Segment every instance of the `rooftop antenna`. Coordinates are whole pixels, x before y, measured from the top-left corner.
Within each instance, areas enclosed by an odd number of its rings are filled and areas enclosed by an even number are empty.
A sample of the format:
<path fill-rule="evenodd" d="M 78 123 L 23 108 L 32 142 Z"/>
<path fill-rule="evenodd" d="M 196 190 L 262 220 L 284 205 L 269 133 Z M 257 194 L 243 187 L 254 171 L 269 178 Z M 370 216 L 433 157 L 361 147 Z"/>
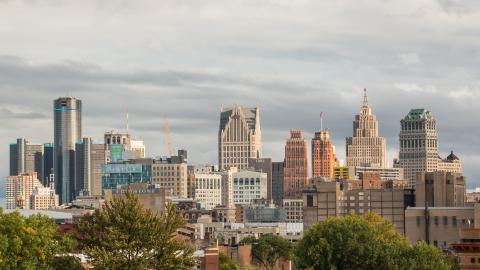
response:
<path fill-rule="evenodd" d="M 126 133 L 129 134 L 129 118 L 128 111 L 128 107 L 126 107 L 126 113 L 125 117 L 126 125 Z"/>
<path fill-rule="evenodd" d="M 364 89 L 363 104 L 365 107 L 369 105 L 368 104 L 367 89 L 365 87 Z"/>

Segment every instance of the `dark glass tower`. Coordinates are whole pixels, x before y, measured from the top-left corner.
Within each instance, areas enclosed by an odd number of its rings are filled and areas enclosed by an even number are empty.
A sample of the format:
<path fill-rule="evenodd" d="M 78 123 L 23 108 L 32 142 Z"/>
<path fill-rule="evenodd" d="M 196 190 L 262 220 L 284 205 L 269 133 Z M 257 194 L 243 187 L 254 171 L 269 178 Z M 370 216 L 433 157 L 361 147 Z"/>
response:
<path fill-rule="evenodd" d="M 54 165 L 55 183 L 56 191 L 59 196 L 60 204 L 69 203 L 72 201 L 74 193 L 74 186 L 75 172 L 74 168 L 75 162 L 75 143 L 81 140 L 81 133 L 82 129 L 81 120 L 82 101 L 74 97 L 60 97 L 54 101 Z"/>

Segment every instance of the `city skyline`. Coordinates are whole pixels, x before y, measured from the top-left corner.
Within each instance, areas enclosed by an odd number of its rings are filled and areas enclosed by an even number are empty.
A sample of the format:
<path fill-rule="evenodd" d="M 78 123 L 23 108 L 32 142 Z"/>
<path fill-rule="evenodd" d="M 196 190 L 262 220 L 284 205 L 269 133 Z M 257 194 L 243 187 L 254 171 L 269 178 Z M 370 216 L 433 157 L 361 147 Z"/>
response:
<path fill-rule="evenodd" d="M 174 149 L 187 148 L 192 163 L 203 162 L 217 163 L 218 116 L 221 105 L 232 106 L 236 103 L 251 106 L 261 105 L 263 156 L 276 161 L 283 160 L 283 147 L 291 129 L 302 129 L 308 141 L 319 127 L 319 111 L 325 112 L 325 127 L 329 128 L 339 158 L 345 160 L 345 137 L 351 136 L 351 122 L 361 103 L 362 88 L 369 90 L 369 103 L 379 121 L 380 133 L 387 141 L 387 160 L 392 166 L 392 158 L 397 155 L 400 120 L 413 108 L 424 108 L 432 112 L 437 120 L 439 136 L 440 156 L 445 157 L 452 149 L 461 160 L 469 188 L 480 185 L 479 153 L 476 146 L 480 144 L 480 123 L 470 117 L 479 113 L 480 94 L 478 77 L 475 73 L 478 56 L 476 29 L 480 5 L 475 2 L 425 1 L 405 1 L 401 5 L 383 1 L 363 3 L 300 1 L 295 4 L 289 1 L 251 2 L 242 6 L 212 1 L 199 4 L 172 1 L 160 6 L 146 1 L 142 8 L 107 2 L 101 7 L 87 1 L 80 3 L 42 3 L 3 1 L 0 13 L 9 23 L 2 26 L 4 41 L 0 46 L 0 107 L 2 123 L 0 130 L 0 151 L 8 154 L 8 145 L 21 136 L 38 143 L 53 142 L 52 100 L 60 96 L 71 95 L 83 100 L 83 134 L 101 142 L 104 131 L 112 129 L 123 130 L 125 106 L 129 108 L 131 133 L 145 140 L 148 155 L 167 155 L 161 116 L 167 114 L 170 120 Z M 62 14 L 62 18 L 53 18 L 46 10 Z M 8 155 L 0 155 L 0 162 L 8 164 Z M 0 167 L 0 173 L 8 176 L 8 166 Z M 180 14 L 186 21 L 182 24 L 177 19 Z"/>

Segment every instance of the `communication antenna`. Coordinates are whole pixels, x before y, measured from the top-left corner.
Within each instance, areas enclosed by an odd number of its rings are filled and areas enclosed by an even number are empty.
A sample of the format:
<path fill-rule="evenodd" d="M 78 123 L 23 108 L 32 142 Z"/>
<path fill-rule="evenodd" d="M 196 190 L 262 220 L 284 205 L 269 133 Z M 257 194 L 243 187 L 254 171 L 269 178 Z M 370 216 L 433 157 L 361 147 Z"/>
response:
<path fill-rule="evenodd" d="M 363 104 L 365 107 L 369 105 L 368 104 L 367 89 L 365 87 L 364 89 Z"/>
<path fill-rule="evenodd" d="M 323 131 L 323 112 L 320 112 L 320 131 Z"/>

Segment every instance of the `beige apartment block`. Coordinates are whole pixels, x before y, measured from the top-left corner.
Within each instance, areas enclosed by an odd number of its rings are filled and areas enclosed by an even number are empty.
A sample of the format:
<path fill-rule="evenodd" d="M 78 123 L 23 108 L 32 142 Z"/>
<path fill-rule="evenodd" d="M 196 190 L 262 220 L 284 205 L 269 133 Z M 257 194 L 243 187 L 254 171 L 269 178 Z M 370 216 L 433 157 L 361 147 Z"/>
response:
<path fill-rule="evenodd" d="M 353 124 L 353 136 L 346 138 L 346 166 L 379 167 L 387 167 L 386 152 L 386 146 L 385 137 L 378 137 L 378 122 L 375 115 L 372 114 L 372 109 L 369 107 L 367 98 L 366 89 L 364 89 L 364 100 L 363 105 L 360 109 L 360 113 L 356 115 Z"/>
<path fill-rule="evenodd" d="M 236 167 L 239 169 L 246 169 L 248 166 L 248 160 L 251 158 L 261 158 L 262 154 L 262 148 L 260 122 L 260 112 L 259 107 L 251 108 L 236 105 L 232 108 L 224 108 L 223 104 L 220 113 L 220 127 L 218 137 L 218 148 L 219 169 L 222 170 L 232 167 Z"/>
<path fill-rule="evenodd" d="M 453 173 L 442 171 L 437 171 L 435 172 L 419 173 L 416 183 L 416 207 L 461 207 L 465 206 L 466 184 L 466 178 L 458 173 Z"/>
<path fill-rule="evenodd" d="M 38 209 L 40 210 L 51 209 L 59 206 L 59 199 L 57 194 L 55 194 L 55 190 L 53 188 L 47 187 L 38 187 L 33 190 L 30 200 L 30 209 Z"/>
<path fill-rule="evenodd" d="M 425 241 L 440 248 L 448 248 L 453 243 L 460 242 L 460 229 L 467 228 L 474 228 L 476 217 L 480 218 L 480 205 L 477 204 L 473 207 L 433 207 L 429 208 L 421 207 L 408 207 L 405 212 L 405 217 L 406 237 L 413 243 L 421 241 Z"/>
<path fill-rule="evenodd" d="M 37 172 L 32 172 L 30 173 L 22 173 L 16 176 L 8 176 L 6 179 L 6 209 L 30 209 L 31 205 L 31 196 L 33 192 L 36 188 L 43 188 L 43 186 L 37 178 Z"/>
<path fill-rule="evenodd" d="M 376 213 L 393 224 L 396 230 L 400 233 L 405 234 L 404 221 L 404 217 L 405 205 L 413 205 L 413 190 L 409 190 L 390 188 L 354 188 L 350 189 L 347 181 L 334 181 L 324 178 L 316 178 L 312 186 L 305 190 L 303 194 L 304 207 L 303 209 L 304 229 L 308 229 L 316 223 L 323 221 L 330 217 L 337 217 L 349 214 L 363 215 L 371 212 Z"/>
<path fill-rule="evenodd" d="M 187 163 L 183 162 L 176 163 L 172 162 L 168 159 L 164 163 L 163 161 L 159 162 L 157 161 L 152 164 L 152 176 L 151 178 L 152 184 L 157 184 L 161 186 L 166 191 L 169 196 L 174 196 L 184 198 L 188 198 L 188 184 Z"/>

